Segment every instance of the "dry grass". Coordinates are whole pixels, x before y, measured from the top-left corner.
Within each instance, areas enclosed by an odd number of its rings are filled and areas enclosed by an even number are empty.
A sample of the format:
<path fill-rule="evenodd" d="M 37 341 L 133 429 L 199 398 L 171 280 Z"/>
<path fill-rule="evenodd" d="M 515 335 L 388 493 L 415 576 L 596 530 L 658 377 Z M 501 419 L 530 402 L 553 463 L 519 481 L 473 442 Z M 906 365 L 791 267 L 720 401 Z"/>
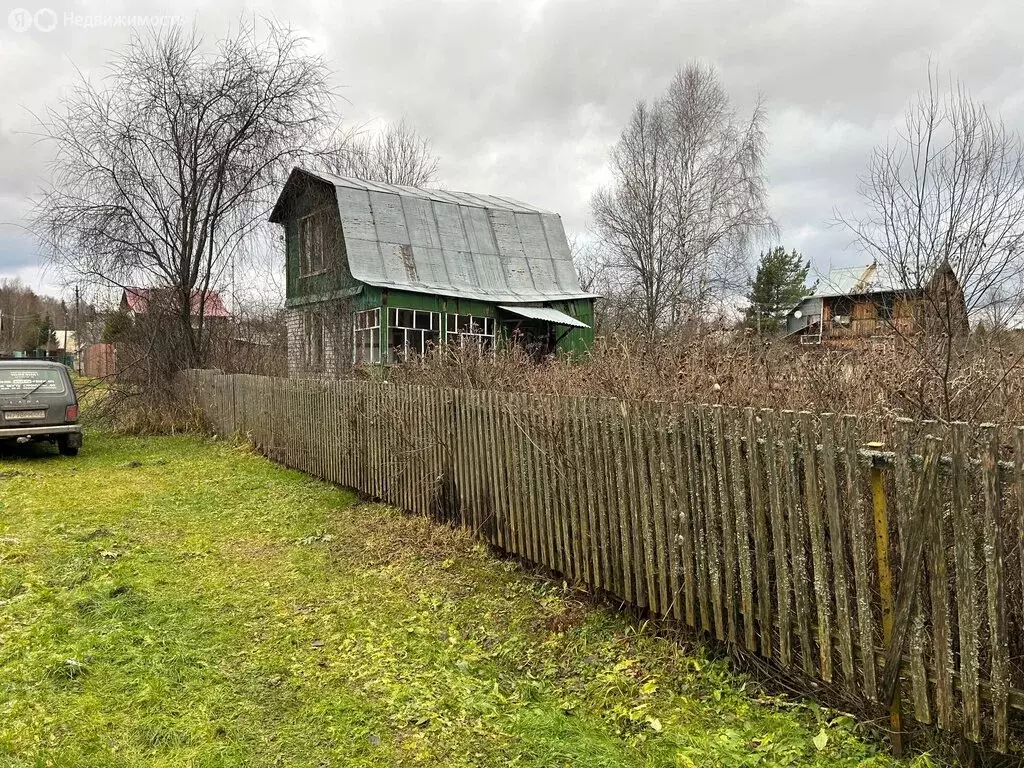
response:
<path fill-rule="evenodd" d="M 385 374 L 391 381 L 436 386 L 573 395 L 587 395 L 634 400 L 656 400 L 860 414 L 882 421 L 902 416 L 918 419 L 989 421 L 1024 424 L 1024 340 L 1014 335 L 973 337 L 953 350 L 951 368 L 946 372 L 941 345 L 897 344 L 885 349 L 859 348 L 840 350 L 801 346 L 778 340 L 767 342 L 752 338 L 691 337 L 683 340 L 648 343 L 615 338 L 599 340 L 585 360 L 552 358 L 539 365 L 515 350 L 484 354 L 471 351 L 443 350 L 415 362 L 389 368 Z"/>

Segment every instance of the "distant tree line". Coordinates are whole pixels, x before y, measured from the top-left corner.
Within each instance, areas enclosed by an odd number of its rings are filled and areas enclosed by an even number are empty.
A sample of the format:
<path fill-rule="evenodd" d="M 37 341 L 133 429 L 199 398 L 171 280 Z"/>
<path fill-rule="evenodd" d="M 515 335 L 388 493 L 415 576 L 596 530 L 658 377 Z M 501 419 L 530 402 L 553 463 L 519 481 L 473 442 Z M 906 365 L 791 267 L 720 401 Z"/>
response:
<path fill-rule="evenodd" d="M 57 330 L 74 330 L 77 325 L 73 307 L 69 308 L 64 301 L 48 296 L 37 294 L 17 278 L 0 280 L 0 353 L 29 352 L 59 349 L 65 340 L 57 334 Z M 87 304 L 79 308 L 85 318 L 92 310 Z"/>

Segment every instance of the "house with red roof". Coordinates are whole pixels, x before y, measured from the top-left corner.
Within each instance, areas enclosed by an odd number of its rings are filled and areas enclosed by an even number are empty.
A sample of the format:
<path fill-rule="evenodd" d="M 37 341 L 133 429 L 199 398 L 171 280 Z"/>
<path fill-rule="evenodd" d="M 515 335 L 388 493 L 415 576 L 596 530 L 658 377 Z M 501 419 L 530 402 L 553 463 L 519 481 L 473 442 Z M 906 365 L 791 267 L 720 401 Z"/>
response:
<path fill-rule="evenodd" d="M 170 289 L 163 289 L 128 287 L 123 290 L 119 310 L 133 317 L 146 314 L 152 305 L 170 301 Z M 192 317 L 197 318 L 201 316 L 206 319 L 215 318 L 228 318 L 229 314 L 218 292 L 214 291 L 194 291 L 191 296 Z"/>

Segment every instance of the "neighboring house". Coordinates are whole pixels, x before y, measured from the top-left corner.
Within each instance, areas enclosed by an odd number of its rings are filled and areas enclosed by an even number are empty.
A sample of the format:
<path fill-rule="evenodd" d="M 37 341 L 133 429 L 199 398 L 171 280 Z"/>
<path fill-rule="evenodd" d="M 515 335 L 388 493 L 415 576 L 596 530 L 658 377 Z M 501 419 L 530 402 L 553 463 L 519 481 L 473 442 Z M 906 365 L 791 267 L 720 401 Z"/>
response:
<path fill-rule="evenodd" d="M 284 227 L 286 257 L 286 313 L 289 374 L 344 370 L 353 364 L 397 362 L 437 345 L 458 343 L 487 348 L 515 341 L 538 355 L 560 350 L 573 352 L 587 349 L 592 342 L 593 304 L 596 295 L 581 289 L 559 215 L 508 198 L 390 185 L 294 168 L 269 218 Z"/>
<path fill-rule="evenodd" d="M 170 300 L 168 289 L 159 289 L 130 287 L 123 290 L 119 307 L 121 311 L 133 317 L 145 314 L 153 303 L 165 299 Z M 193 318 L 198 318 L 201 311 L 204 318 L 227 318 L 229 315 L 219 294 L 214 291 L 194 291 L 191 296 L 191 314 Z"/>
<path fill-rule="evenodd" d="M 883 277 L 874 263 L 865 267 L 834 269 L 819 283 L 814 292 L 797 303 L 786 316 L 786 336 L 803 344 L 850 345 L 866 339 L 883 340 L 897 336 L 911 336 L 923 330 L 928 317 L 936 315 L 936 302 L 943 296 L 950 297 L 955 306 L 947 316 L 953 320 L 955 333 L 967 333 L 969 329 L 966 308 L 962 291 L 952 270 L 948 265 L 937 270 L 924 289 L 907 289 L 894 284 Z"/>

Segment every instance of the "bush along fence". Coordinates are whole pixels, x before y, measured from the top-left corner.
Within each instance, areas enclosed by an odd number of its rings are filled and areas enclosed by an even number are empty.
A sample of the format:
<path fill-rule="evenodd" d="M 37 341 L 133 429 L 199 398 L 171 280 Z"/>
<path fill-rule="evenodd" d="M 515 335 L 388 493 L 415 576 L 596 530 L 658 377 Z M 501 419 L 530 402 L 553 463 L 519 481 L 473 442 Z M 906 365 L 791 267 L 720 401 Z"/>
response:
<path fill-rule="evenodd" d="M 881 428 L 850 416 L 428 388 L 357 382 L 292 380 L 190 370 L 184 383 L 210 425 L 221 434 L 240 433 L 276 461 L 377 497 L 405 510 L 465 525 L 490 544 L 762 657 L 783 668 L 888 708 L 897 735 L 901 716 L 934 725 L 1003 751 L 1017 751 L 1024 728 L 1024 573 L 1020 547 L 1024 529 L 1024 429 L 896 421 Z"/>

